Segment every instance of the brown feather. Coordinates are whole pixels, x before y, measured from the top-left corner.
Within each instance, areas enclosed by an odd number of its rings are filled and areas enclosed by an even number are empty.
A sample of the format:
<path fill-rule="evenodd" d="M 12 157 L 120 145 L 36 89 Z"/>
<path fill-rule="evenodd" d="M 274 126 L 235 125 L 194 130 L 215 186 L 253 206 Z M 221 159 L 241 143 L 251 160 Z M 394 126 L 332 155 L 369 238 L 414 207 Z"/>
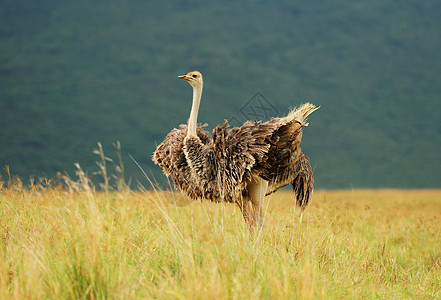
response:
<path fill-rule="evenodd" d="M 214 201 L 225 201 L 232 202 L 241 197 L 256 161 L 263 161 L 270 146 L 265 140 L 267 132 L 263 131 L 262 127 L 256 126 L 257 122 L 247 122 L 239 128 L 228 129 L 227 122 L 217 127 L 213 131 L 213 140 L 208 140 L 208 133 L 203 130 L 203 126 L 198 127 L 197 133 L 198 137 L 186 137 L 187 126 L 183 125 L 169 133 L 163 143 L 158 146 L 153 156 L 153 161 L 162 167 L 165 175 L 171 175 L 175 185 L 193 199 L 205 198 Z M 266 128 L 271 126 L 263 126 Z"/>

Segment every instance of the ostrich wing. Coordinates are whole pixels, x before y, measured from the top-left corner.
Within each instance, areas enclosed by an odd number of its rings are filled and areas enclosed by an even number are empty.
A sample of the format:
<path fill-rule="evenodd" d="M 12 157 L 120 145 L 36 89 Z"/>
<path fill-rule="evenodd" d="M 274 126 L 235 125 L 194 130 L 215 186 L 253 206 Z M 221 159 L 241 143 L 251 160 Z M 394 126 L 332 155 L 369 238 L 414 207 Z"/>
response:
<path fill-rule="evenodd" d="M 194 184 L 190 175 L 191 171 L 184 154 L 183 149 L 183 142 L 187 133 L 187 125 L 181 125 L 178 129 L 174 129 L 169 133 L 161 144 L 157 148 L 153 154 L 152 160 L 162 168 L 165 175 L 171 177 L 176 187 L 184 191 L 192 198 L 197 198 L 202 192 L 201 187 L 194 185 Z M 207 124 L 197 127 L 197 134 L 202 143 L 211 143 L 207 131 L 202 129 L 207 126 Z"/>
<path fill-rule="evenodd" d="M 288 184 L 292 185 L 296 197 L 296 201 L 299 206 L 304 206 L 309 202 L 312 192 L 314 181 L 313 172 L 308 158 L 305 154 L 301 152 L 300 145 L 302 134 L 302 127 L 307 126 L 306 119 L 308 115 L 317 109 L 314 105 L 307 103 L 297 109 L 291 111 L 287 117 L 273 119 L 261 125 L 269 123 L 275 125 L 276 128 L 268 138 L 270 144 L 270 148 L 264 160 L 258 162 L 255 167 L 259 172 L 261 177 L 269 182 L 267 195 Z"/>
<path fill-rule="evenodd" d="M 294 175 L 293 172 L 296 168 L 292 166 L 299 160 L 301 152 L 300 145 L 302 134 L 302 127 L 307 126 L 306 119 L 308 115 L 317 109 L 314 105 L 307 103 L 299 108 L 291 111 L 286 117 L 278 118 L 274 118 L 260 125 L 268 124 L 274 126 L 272 133 L 267 137 L 270 147 L 265 159 L 257 163 L 256 168 L 260 172 L 260 176 L 272 184 L 277 183 L 281 184 Z"/>
<path fill-rule="evenodd" d="M 310 164 L 308 157 L 303 153 L 301 153 L 298 161 L 290 167 L 292 168 L 291 173 L 295 174 L 294 178 L 291 183 L 294 192 L 296 196 L 296 201 L 298 205 L 302 207 L 307 205 L 311 197 L 314 183 L 313 171 Z"/>
<path fill-rule="evenodd" d="M 261 177 L 271 182 L 275 180 L 281 171 L 285 169 L 297 161 L 301 152 L 300 145 L 302 134 L 301 130 L 302 126 L 298 121 L 292 121 L 291 123 L 282 126 L 269 137 L 270 147 L 266 160 L 258 166 L 263 168 L 261 175 Z"/>

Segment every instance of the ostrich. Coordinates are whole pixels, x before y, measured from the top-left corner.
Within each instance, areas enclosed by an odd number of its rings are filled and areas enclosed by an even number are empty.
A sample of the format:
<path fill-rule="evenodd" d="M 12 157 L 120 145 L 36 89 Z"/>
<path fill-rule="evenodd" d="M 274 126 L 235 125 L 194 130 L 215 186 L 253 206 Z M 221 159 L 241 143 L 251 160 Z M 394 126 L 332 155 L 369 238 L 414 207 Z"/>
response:
<path fill-rule="evenodd" d="M 217 202 L 232 202 L 238 205 L 246 222 L 251 228 L 262 223 L 262 204 L 265 196 L 288 184 L 292 184 L 298 206 L 304 208 L 310 199 L 313 187 L 313 173 L 308 158 L 300 149 L 300 143 L 302 135 L 302 127 L 307 126 L 306 120 L 307 116 L 317 109 L 313 104 L 307 103 L 298 108 L 291 111 L 286 117 L 274 118 L 267 122 L 247 121 L 241 127 L 228 129 L 227 121 L 215 128 L 212 133 L 212 140 L 204 129 L 207 124 L 197 127 L 197 118 L 203 87 L 202 73 L 194 71 L 178 77 L 187 81 L 193 88 L 193 96 L 191 112 L 188 123 L 172 130 L 157 148 L 153 155 L 153 161 L 163 168 L 163 173 L 173 179 L 175 186 L 193 199 L 206 199 Z"/>

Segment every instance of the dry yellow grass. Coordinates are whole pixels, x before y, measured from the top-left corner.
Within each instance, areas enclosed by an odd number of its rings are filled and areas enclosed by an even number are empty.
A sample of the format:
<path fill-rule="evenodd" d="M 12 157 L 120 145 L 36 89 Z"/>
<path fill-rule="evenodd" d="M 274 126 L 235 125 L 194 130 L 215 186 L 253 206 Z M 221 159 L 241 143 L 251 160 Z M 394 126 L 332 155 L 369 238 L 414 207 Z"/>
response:
<path fill-rule="evenodd" d="M 291 192 L 279 192 L 266 199 L 264 224 L 262 230 L 253 236 L 247 230 L 239 210 L 229 204 L 217 204 L 206 202 L 187 202 L 180 194 L 161 192 L 137 192 L 95 193 L 91 191 L 71 193 L 55 189 L 27 191 L 21 189 L 1 188 L 0 196 L 0 299 L 105 299 L 109 298 L 124 299 L 236 299 L 387 298 L 432 299 L 441 297 L 441 190 L 385 190 L 317 191 L 300 224 L 300 211 L 294 207 Z"/>

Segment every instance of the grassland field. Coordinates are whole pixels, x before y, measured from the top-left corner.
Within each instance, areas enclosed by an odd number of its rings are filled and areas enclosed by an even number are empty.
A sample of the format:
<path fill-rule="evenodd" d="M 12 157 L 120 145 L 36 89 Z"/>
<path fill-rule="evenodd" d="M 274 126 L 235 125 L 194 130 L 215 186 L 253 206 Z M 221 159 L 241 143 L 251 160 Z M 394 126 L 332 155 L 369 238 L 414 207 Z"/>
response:
<path fill-rule="evenodd" d="M 189 202 L 179 193 L 152 191 L 95 192 L 89 189 L 73 193 L 59 188 L 20 188 L 3 186 L 0 191 L 0 299 L 367 299 L 441 299 L 441 190 L 363 190 L 315 191 L 310 205 L 303 213 L 295 207 L 291 193 L 287 190 L 276 193 L 265 200 L 264 223 L 262 229 L 251 234 L 242 219 L 240 211 L 234 205 L 205 202 Z"/>

